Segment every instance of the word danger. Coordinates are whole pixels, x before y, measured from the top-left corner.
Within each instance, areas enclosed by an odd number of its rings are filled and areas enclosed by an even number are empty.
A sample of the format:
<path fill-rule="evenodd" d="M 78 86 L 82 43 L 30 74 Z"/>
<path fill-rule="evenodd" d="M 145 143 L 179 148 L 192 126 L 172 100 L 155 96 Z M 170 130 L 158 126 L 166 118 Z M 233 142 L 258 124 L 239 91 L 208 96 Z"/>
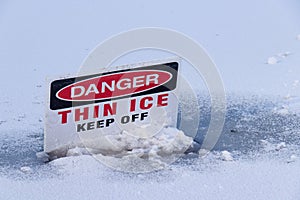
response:
<path fill-rule="evenodd" d="M 117 90 L 123 90 L 135 88 L 148 86 L 151 84 L 157 85 L 158 83 L 158 79 L 159 75 L 157 74 L 148 74 L 150 75 L 143 76 L 139 76 L 128 78 L 122 78 L 118 80 L 114 80 L 107 82 L 104 81 L 97 84 L 93 83 L 87 86 L 87 88 L 84 86 L 78 85 L 80 86 L 75 86 L 71 87 L 71 99 L 83 96 L 88 96 L 91 94 L 97 94 L 104 93 L 107 91 L 113 92 Z"/>
<path fill-rule="evenodd" d="M 123 72 L 105 75 L 99 77 L 95 77 L 74 83 L 63 88 L 57 92 L 56 97 L 62 100 L 69 101 L 86 101 L 106 99 L 120 97 L 128 95 L 131 95 L 152 89 L 162 85 L 168 82 L 172 78 L 172 74 L 168 72 L 159 70 L 140 70 L 134 71 Z"/>
<path fill-rule="evenodd" d="M 117 114 L 118 106 L 118 102 L 112 102 L 114 103 L 109 103 L 97 104 L 92 106 L 88 106 L 79 108 L 72 109 L 60 111 L 59 110 L 58 114 L 61 118 L 61 124 L 65 124 L 68 123 L 68 115 L 72 113 L 74 114 L 74 121 L 77 122 L 83 120 L 88 120 L 91 118 L 95 118 L 113 116 Z M 153 95 L 149 96 L 145 96 L 141 98 L 134 98 L 129 100 L 129 110 L 130 112 L 134 112 L 138 110 L 146 110 L 150 109 L 154 106 L 159 107 L 163 107 L 168 105 L 168 100 L 169 94 L 167 93 L 163 93 L 165 94 L 158 94 L 156 98 L 155 99 Z"/>

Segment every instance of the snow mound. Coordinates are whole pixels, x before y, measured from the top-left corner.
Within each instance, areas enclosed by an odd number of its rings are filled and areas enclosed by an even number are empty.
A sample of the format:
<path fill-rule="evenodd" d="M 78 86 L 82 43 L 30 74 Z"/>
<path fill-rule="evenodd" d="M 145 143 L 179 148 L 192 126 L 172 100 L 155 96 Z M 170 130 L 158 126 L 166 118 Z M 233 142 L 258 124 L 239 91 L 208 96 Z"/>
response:
<path fill-rule="evenodd" d="M 181 131 L 175 128 L 167 127 L 169 128 L 163 128 L 160 133 L 153 137 L 147 138 L 140 138 L 132 136 L 127 131 L 122 131 L 121 134 L 109 136 L 109 139 L 112 143 L 121 148 L 123 154 L 134 154 L 140 157 L 147 155 L 151 157 L 152 156 L 159 155 L 161 156 L 184 152 L 193 142 L 193 138 L 187 136 Z"/>
<path fill-rule="evenodd" d="M 101 147 L 97 149 L 94 144 L 93 148 L 85 147 L 87 148 L 78 147 L 72 148 L 67 151 L 66 156 L 93 155 L 96 159 L 109 166 L 120 171 L 141 172 L 147 172 L 163 168 L 175 161 L 193 144 L 193 138 L 185 135 L 184 132 L 172 127 L 165 127 L 157 135 L 147 138 L 140 138 L 132 135 L 126 131 L 122 131 L 119 135 L 109 135 L 105 137 L 110 143 L 112 147 L 105 148 Z"/>

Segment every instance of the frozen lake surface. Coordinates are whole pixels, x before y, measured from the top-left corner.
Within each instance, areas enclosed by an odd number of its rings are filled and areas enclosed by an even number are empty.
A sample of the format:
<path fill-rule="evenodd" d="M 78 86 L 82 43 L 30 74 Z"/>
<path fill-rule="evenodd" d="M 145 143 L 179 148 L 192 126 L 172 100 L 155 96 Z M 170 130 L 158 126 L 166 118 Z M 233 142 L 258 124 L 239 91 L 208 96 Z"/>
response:
<path fill-rule="evenodd" d="M 44 163 L 36 158 L 36 153 L 43 150 L 43 124 L 39 114 L 28 117 L 24 115 L 6 115 L 8 120 L 2 119 L 0 139 L 0 195 L 6 199 L 59 199 L 63 198 L 80 199 L 92 199 L 96 197 L 106 199 L 152 199 L 156 198 L 173 199 L 254 199 L 298 199 L 300 194 L 300 173 L 299 126 L 300 118 L 298 114 L 282 107 L 286 102 L 262 99 L 258 97 L 246 98 L 232 96 L 229 100 L 228 113 L 222 135 L 214 150 L 205 157 L 201 157 L 194 153 L 187 154 L 164 170 L 143 174 L 133 174 L 116 171 L 104 165 L 89 155 L 61 158 L 48 163 Z M 202 114 L 199 135 L 196 140 L 201 141 L 201 131 L 205 131 L 206 124 L 209 117 L 205 103 L 202 102 Z M 14 104 L 6 102 L 1 102 L 2 109 L 7 109 Z M 42 107 L 42 103 L 37 104 L 34 100 L 32 108 Z M 225 151 L 230 153 L 226 155 Z"/>
<path fill-rule="evenodd" d="M 300 102 L 299 95 L 300 53 L 299 0 L 276 1 L 199 1 L 189 2 L 163 1 L 132 2 L 97 1 L 89 2 L 54 1 L 48 3 L 30 0 L 26 1 L 0 1 L 0 91 L 0 199 L 171 199 L 292 199 L 300 199 Z M 171 29 L 184 33 L 198 42 L 206 49 L 218 68 L 228 95 L 226 120 L 222 135 L 214 149 L 205 158 L 193 153 L 188 154 L 163 170 L 144 174 L 133 174 L 115 171 L 107 167 L 88 155 L 62 158 L 45 164 L 37 158 L 35 153 L 43 151 L 44 113 L 47 87 L 45 79 L 62 75 L 75 74 L 83 60 L 98 43 L 113 35 L 133 28 L 154 26 Z M 201 144 L 209 121 L 209 105 L 200 93 L 200 103 L 201 109 L 199 131 L 195 140 Z M 140 62 L 164 58 L 166 54 L 152 54 L 147 52 L 134 60 Z M 125 57 L 119 64 L 127 64 L 133 62 Z M 191 78 L 191 82 L 199 81 Z"/>

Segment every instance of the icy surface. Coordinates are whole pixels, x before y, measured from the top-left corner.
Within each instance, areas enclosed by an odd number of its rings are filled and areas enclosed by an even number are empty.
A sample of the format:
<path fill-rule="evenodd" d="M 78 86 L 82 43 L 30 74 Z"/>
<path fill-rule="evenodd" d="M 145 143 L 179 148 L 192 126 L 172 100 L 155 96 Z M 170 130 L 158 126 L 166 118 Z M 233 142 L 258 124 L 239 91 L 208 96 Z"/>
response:
<path fill-rule="evenodd" d="M 87 153 L 86 149 L 77 147 L 68 151 L 68 157 L 57 159 L 48 163 L 44 164 L 42 160 L 47 159 L 47 155 L 41 153 L 43 143 L 42 136 L 42 130 L 38 129 L 34 130 L 29 126 L 23 131 L 11 129 L 15 122 L 11 120 L 1 125 L 2 129 L 0 145 L 0 153 L 1 157 L 0 164 L 0 194 L 3 199 L 20 199 L 19 193 L 23 194 L 21 199 L 60 199 L 64 198 L 75 199 L 92 199 L 96 198 L 111 199 L 152 199 L 156 198 L 171 199 L 183 198 L 194 199 L 254 199 L 297 199 L 300 194 L 300 166 L 299 129 L 300 116 L 293 111 L 288 114 L 274 113 L 274 108 L 286 104 L 286 100 L 280 101 L 263 100 L 257 97 L 249 98 L 243 98 L 231 96 L 228 100 L 229 101 L 227 118 L 222 136 L 218 144 L 212 152 L 199 155 L 194 153 L 187 154 L 171 165 L 166 165 L 164 169 L 148 173 L 128 173 L 117 171 L 108 167 L 100 161 Z M 206 119 L 209 115 L 203 101 L 201 125 L 199 129 L 207 123 Z M 25 116 L 22 120 L 31 122 L 37 126 L 41 126 L 39 120 L 32 120 Z M 138 155 L 143 155 L 138 151 L 134 151 Z M 148 145 L 144 148 L 155 148 Z"/>
<path fill-rule="evenodd" d="M 299 2 L 295 1 L 217 1 L 180 2 L 168 1 L 126 2 L 83 2 L 60 1 L 50 3 L 30 1 L 0 1 L 0 73 L 1 77 L 0 114 L 0 199 L 79 199 L 209 199 L 281 199 L 294 200 L 300 197 L 300 112 L 299 73 L 300 53 Z M 52 76 L 75 74 L 83 60 L 98 43 L 118 33 L 135 27 L 159 26 L 177 30 L 191 37 L 205 47 L 217 65 L 227 91 L 254 93 L 254 96 L 232 95 L 228 94 L 228 109 L 224 129 L 220 139 L 212 152 L 201 151 L 200 156 L 191 152 L 163 170 L 143 174 L 127 173 L 116 171 L 103 164 L 79 147 L 67 151 L 68 157 L 44 163 L 49 157 L 43 153 L 43 117 L 47 86 L 44 78 Z M 209 99 L 200 99 L 201 112 L 199 127 L 199 133 L 196 138 L 195 149 L 199 151 L 210 117 Z M 157 59 L 156 55 L 147 54 L 136 58 L 138 62 Z M 275 65 L 265 65 L 269 58 Z M 198 81 L 187 76 L 194 84 Z M 125 59 L 126 64 L 133 62 Z M 192 115 L 185 119 L 193 119 Z M 198 94 L 203 97 L 203 93 Z"/>
<path fill-rule="evenodd" d="M 225 162 L 217 159 L 217 155 L 208 155 L 206 158 L 198 159 L 186 160 L 172 166 L 167 170 L 145 174 L 131 174 L 116 172 L 102 165 L 90 156 L 82 156 L 63 158 L 54 161 L 49 164 L 52 171 L 56 170 L 59 175 L 48 177 L 43 175 L 37 180 L 26 179 L 18 180 L 4 177 L 0 178 L 1 193 L 1 198 L 6 199 L 20 199 L 20 193 L 23 199 L 93 199 L 97 198 L 104 199 L 183 199 L 253 199 L 254 195 L 258 199 L 298 199 L 300 194 L 299 186 L 300 182 L 299 178 L 300 174 L 300 163 L 296 161 L 292 163 L 285 163 L 283 158 L 269 158 L 265 157 L 263 158 L 255 157 L 255 160 L 245 160 L 241 159 L 237 162 Z"/>

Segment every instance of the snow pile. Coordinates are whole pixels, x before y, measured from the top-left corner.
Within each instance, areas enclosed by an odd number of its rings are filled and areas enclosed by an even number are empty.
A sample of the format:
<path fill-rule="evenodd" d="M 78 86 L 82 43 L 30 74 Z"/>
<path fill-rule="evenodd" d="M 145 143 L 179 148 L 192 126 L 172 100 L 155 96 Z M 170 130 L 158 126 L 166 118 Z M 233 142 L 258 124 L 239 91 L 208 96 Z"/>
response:
<path fill-rule="evenodd" d="M 300 40 L 300 34 L 297 35 L 297 40 Z"/>
<path fill-rule="evenodd" d="M 110 136 L 110 141 L 115 144 L 122 149 L 122 153 L 128 154 L 128 153 L 132 154 L 141 155 L 138 157 L 160 155 L 160 156 L 169 155 L 175 153 L 180 153 L 186 150 L 191 144 L 193 140 L 192 138 L 187 136 L 181 131 L 175 128 L 167 127 L 169 128 L 163 128 L 156 136 L 148 138 L 140 138 L 132 136 L 126 131 L 121 132 L 121 134 L 114 136 Z"/>
<path fill-rule="evenodd" d="M 68 150 L 66 156 L 77 156 L 90 154 L 103 163 L 109 166 L 122 171 L 141 172 L 150 171 L 163 168 L 169 164 L 177 160 L 193 143 L 193 138 L 185 135 L 183 132 L 175 128 L 169 127 L 162 129 L 157 135 L 147 138 L 140 138 L 132 135 L 124 130 L 119 135 L 109 135 L 105 138 L 110 142 L 111 146 L 106 149 L 102 147 L 98 149 L 96 148 L 88 148 L 76 147 Z"/>

